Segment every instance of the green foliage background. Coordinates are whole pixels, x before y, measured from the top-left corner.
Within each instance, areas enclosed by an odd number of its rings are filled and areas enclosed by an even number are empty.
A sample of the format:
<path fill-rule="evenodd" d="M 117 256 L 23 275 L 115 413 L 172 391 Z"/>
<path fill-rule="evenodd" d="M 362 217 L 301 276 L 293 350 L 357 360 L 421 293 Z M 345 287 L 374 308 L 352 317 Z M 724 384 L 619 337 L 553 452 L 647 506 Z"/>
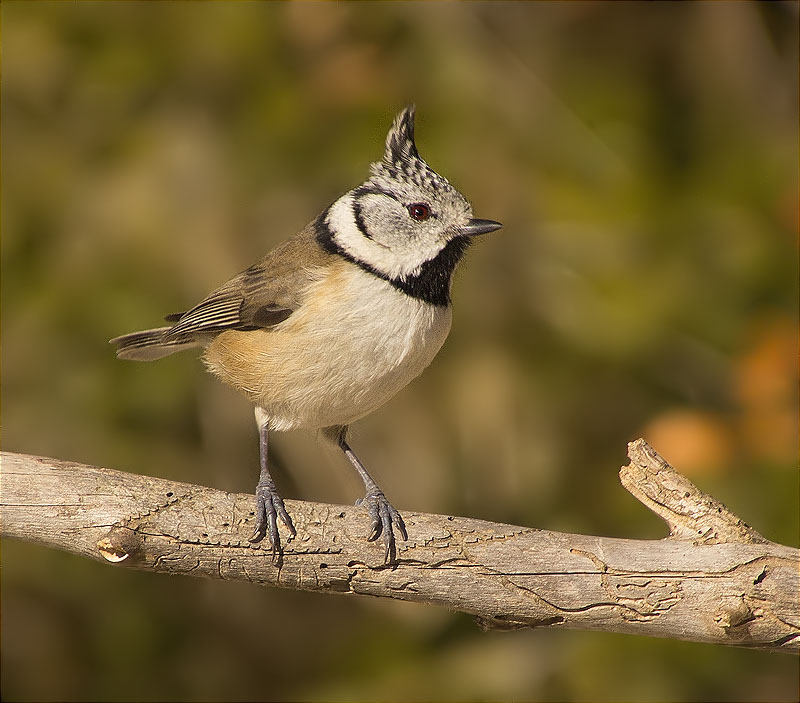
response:
<path fill-rule="evenodd" d="M 2 3 L 2 447 L 247 492 L 256 481 L 257 445 L 251 410 L 245 400 L 207 375 L 189 353 L 146 365 L 117 362 L 106 339 L 157 323 L 165 313 L 182 310 L 302 226 L 337 196 L 363 179 L 395 111 L 409 101 L 418 104 L 417 142 L 424 157 L 472 199 L 476 215 L 501 220 L 506 227 L 473 247 L 454 284 L 455 318 L 452 337 L 425 376 L 356 428 L 354 444 L 398 508 L 457 514 L 574 532 L 658 539 L 665 531 L 616 481 L 627 441 L 643 434 L 692 479 L 772 540 L 798 544 L 797 406 L 797 3 L 369 3 L 13 2 Z M 3 543 L 3 700 L 795 700 L 798 659 L 742 650 L 585 632 L 483 633 L 465 616 L 426 606 L 261 589 L 243 584 L 169 578 L 109 567 L 9 540 Z M 301 431 L 274 440 L 277 480 L 286 497 L 353 503 L 360 483 L 338 453 Z"/>

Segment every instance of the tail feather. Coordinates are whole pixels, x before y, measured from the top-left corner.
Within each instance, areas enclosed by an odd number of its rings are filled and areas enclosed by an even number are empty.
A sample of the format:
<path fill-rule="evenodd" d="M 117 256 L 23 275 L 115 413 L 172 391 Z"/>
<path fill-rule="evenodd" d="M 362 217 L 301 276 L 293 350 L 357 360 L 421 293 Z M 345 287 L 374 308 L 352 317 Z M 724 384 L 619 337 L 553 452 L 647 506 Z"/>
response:
<path fill-rule="evenodd" d="M 158 328 L 131 333 L 111 339 L 109 343 L 117 345 L 117 357 L 121 359 L 143 361 L 155 360 L 185 349 L 198 346 L 198 342 L 194 340 L 178 340 L 164 341 L 164 335 L 171 327 Z"/>

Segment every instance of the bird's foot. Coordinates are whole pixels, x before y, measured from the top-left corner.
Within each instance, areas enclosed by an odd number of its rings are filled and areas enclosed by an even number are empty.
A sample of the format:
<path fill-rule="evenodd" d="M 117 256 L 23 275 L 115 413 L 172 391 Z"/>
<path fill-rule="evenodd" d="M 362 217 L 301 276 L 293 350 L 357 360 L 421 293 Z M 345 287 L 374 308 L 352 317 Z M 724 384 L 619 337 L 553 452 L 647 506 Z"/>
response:
<path fill-rule="evenodd" d="M 356 504 L 366 508 L 371 518 L 371 531 L 367 541 L 374 541 L 383 534 L 383 540 L 385 547 L 384 563 L 388 565 L 396 561 L 396 544 L 394 528 L 396 528 L 404 540 L 408 539 L 407 531 L 403 519 L 396 509 L 391 505 L 381 490 L 374 488 L 368 490 L 364 498 L 359 500 Z"/>
<path fill-rule="evenodd" d="M 280 565 L 282 558 L 282 551 L 277 521 L 278 516 L 289 531 L 292 537 L 296 536 L 296 531 L 291 519 L 286 510 L 282 498 L 278 495 L 274 483 L 270 481 L 260 481 L 256 488 L 256 523 L 254 532 L 248 540 L 252 543 L 259 543 L 268 533 L 272 551 L 272 560 L 274 564 Z"/>

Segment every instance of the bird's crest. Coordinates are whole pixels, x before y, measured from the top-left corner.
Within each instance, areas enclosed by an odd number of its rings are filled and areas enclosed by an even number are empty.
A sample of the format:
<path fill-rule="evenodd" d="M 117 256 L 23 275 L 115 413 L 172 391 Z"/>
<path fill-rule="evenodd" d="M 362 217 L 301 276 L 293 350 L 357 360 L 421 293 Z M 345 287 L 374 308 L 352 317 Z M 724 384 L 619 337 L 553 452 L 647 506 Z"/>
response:
<path fill-rule="evenodd" d="M 414 139 L 415 106 L 409 105 L 396 116 L 392 126 L 387 134 L 385 151 L 383 159 L 384 163 L 398 167 L 411 164 L 416 161 L 424 163 L 419 154 Z"/>
<path fill-rule="evenodd" d="M 453 188 L 448 181 L 432 169 L 419 154 L 414 139 L 415 106 L 409 105 L 396 116 L 386 138 L 385 149 L 382 161 L 371 164 L 372 180 L 379 181 L 386 179 L 410 182 L 420 186 L 436 190 Z"/>

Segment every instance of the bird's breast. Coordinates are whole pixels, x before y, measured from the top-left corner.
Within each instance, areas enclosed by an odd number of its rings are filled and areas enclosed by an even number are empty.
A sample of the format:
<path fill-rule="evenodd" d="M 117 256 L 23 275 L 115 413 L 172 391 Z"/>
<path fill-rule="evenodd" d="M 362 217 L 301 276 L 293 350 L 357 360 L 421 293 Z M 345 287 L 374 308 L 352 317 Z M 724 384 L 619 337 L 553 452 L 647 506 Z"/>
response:
<path fill-rule="evenodd" d="M 350 423 L 376 409 L 422 372 L 430 363 L 443 344 L 451 325 L 451 309 L 423 302 L 400 291 L 389 283 L 343 260 L 310 285 L 303 304 L 288 319 L 271 329 L 248 332 L 228 331 L 221 334 L 207 347 L 205 359 L 210 369 L 228 383 L 244 391 L 251 400 L 266 410 L 274 429 L 288 429 L 294 427 L 322 427 Z"/>

